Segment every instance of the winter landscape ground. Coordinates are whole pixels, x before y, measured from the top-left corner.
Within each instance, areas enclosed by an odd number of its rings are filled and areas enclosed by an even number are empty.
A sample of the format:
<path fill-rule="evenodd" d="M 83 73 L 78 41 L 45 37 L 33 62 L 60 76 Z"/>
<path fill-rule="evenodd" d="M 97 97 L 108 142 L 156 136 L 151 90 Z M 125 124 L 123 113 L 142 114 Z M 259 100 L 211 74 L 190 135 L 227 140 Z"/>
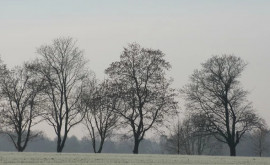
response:
<path fill-rule="evenodd" d="M 27 153 L 5 152 L 0 152 L 0 165 L 56 165 L 119 165 L 214 165 L 212 164 L 219 165 L 270 165 L 270 158 L 248 157 L 236 157 L 204 156 L 189 156 L 167 155 L 155 155 L 141 154 L 137 155 L 127 154 L 78 154 L 60 153 L 62 154 L 54 153 L 33 153 L 25 152 Z"/>

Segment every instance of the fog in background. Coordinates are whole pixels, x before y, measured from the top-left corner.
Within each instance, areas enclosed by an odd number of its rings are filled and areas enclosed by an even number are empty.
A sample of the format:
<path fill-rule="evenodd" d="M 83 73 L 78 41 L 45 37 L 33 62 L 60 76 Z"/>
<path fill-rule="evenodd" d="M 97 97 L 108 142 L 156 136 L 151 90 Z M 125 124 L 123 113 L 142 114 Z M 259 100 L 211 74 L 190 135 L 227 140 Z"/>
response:
<path fill-rule="evenodd" d="M 91 141 L 86 137 L 79 139 L 75 136 L 70 136 L 67 140 L 66 144 L 63 150 L 64 153 L 94 153 L 93 149 L 91 145 Z M 131 139 L 120 140 L 119 139 L 109 139 L 105 142 L 102 153 L 132 153 L 133 143 Z M 177 154 L 175 153 L 170 153 L 162 143 L 162 138 L 156 137 L 156 139 L 144 139 L 140 147 L 139 152 L 142 154 Z M 40 137 L 31 142 L 25 151 L 28 152 L 55 152 L 56 146 L 56 139 L 50 139 L 46 137 Z M 241 141 L 237 147 L 237 156 L 259 156 L 254 151 L 252 140 L 248 133 L 245 138 Z M 229 154 L 228 148 L 226 144 L 217 141 L 214 139 L 212 140 L 217 144 L 213 147 L 204 149 L 202 155 L 221 155 L 225 156 Z M 6 137 L 2 135 L 0 138 L 0 146 L 1 146 L 0 150 L 6 152 L 12 151 L 16 151 L 15 147 L 13 146 L 11 141 Z M 270 157 L 270 152 L 264 151 L 262 155 L 264 157 Z M 269 146 L 270 142 L 269 137 L 265 144 Z"/>
<path fill-rule="evenodd" d="M 240 57 L 249 63 L 243 74 L 241 81 L 245 89 L 250 91 L 249 99 L 259 114 L 270 124 L 270 103 L 269 99 L 270 87 L 270 46 L 270 1 L 264 0 L 247 0 L 243 1 L 223 0 L 216 1 L 208 0 L 201 1 L 189 0 L 140 0 L 136 1 L 130 0 L 99 1 L 83 0 L 48 0 L 44 1 L 28 0 L 23 1 L 15 0 L 0 0 L 0 54 L 3 61 L 10 67 L 21 64 L 26 61 L 37 57 L 36 48 L 46 43 L 50 44 L 53 39 L 62 36 L 70 36 L 75 38 L 79 47 L 84 50 L 85 56 L 89 61 L 89 68 L 95 72 L 97 77 L 102 80 L 105 76 L 104 71 L 113 61 L 118 60 L 123 49 L 128 43 L 137 42 L 144 47 L 162 50 L 166 54 L 165 58 L 171 63 L 172 67 L 169 76 L 174 78 L 174 88 L 180 88 L 188 82 L 189 77 L 195 69 L 200 67 L 200 63 L 204 62 L 213 55 L 232 54 Z M 41 123 L 37 129 L 46 129 L 46 135 L 52 138 L 55 136 L 53 130 L 45 123 Z M 70 135 L 75 135 L 80 138 L 87 134 L 81 126 L 77 126 Z M 184 101 L 180 100 L 181 111 L 184 111 Z"/>

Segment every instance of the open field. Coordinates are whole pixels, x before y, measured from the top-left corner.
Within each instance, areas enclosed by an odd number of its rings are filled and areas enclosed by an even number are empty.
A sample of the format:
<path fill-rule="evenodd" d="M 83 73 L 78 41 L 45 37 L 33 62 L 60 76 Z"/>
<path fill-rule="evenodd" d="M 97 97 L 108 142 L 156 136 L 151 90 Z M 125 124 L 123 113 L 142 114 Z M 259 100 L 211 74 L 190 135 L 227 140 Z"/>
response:
<path fill-rule="evenodd" d="M 0 152 L 0 165 L 63 165 L 213 165 L 211 164 L 220 165 L 270 165 L 270 158 L 246 157 L 225 157 L 203 156 L 189 156 L 167 155 L 147 155 L 117 154 L 70 154 L 66 153 L 62 154 L 54 153 L 27 153 L 5 152 Z"/>

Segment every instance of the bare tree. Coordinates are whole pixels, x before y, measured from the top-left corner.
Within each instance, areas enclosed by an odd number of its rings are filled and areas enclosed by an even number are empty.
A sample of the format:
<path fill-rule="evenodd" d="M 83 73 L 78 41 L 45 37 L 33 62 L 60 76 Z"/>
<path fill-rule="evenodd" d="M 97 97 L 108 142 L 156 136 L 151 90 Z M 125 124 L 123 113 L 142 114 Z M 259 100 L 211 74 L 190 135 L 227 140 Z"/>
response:
<path fill-rule="evenodd" d="M 121 104 L 120 108 L 116 108 L 115 112 L 121 116 L 125 123 L 129 125 L 133 134 L 134 140 L 134 146 L 133 153 L 136 154 L 139 152 L 139 145 L 148 130 L 162 125 L 164 120 L 167 115 L 171 115 L 177 113 L 176 109 L 177 103 L 174 98 L 175 98 L 176 94 L 175 90 L 170 87 L 172 81 L 166 78 L 166 72 L 171 66 L 164 58 L 164 54 L 159 50 L 157 50 L 142 48 L 138 44 L 134 43 L 125 48 L 120 57 L 120 61 L 114 62 L 106 70 L 106 71 L 114 85 L 115 94 L 121 99 Z"/>
<path fill-rule="evenodd" d="M 85 68 L 86 61 L 83 57 L 83 52 L 76 46 L 76 42 L 71 38 L 67 37 L 68 38 L 61 38 L 55 39 L 51 45 L 44 45 L 37 49 L 37 53 L 42 57 L 39 60 L 38 65 L 36 65 L 36 70 L 46 79 L 47 88 L 45 92 L 47 100 L 46 112 L 43 116 L 47 121 L 53 128 L 57 136 L 57 152 L 62 152 L 69 132 L 74 126 L 78 124 L 83 120 L 84 116 L 84 109 L 79 106 L 82 93 L 85 87 L 85 82 L 87 79 L 89 73 Z"/>
<path fill-rule="evenodd" d="M 187 102 L 187 107 L 192 113 L 201 114 L 201 116 L 206 118 L 207 124 L 207 131 L 211 132 L 220 141 L 229 145 L 231 157 L 236 155 L 236 147 L 240 140 L 246 132 L 251 130 L 259 123 L 259 119 L 254 112 L 250 102 L 247 101 L 246 97 L 248 92 L 242 89 L 238 79 L 246 66 L 246 63 L 240 58 L 230 55 L 225 55 L 221 56 L 214 56 L 206 62 L 202 64 L 202 70 L 196 70 L 191 77 L 190 82 L 182 91 Z"/>
<path fill-rule="evenodd" d="M 42 79 L 37 78 L 35 74 L 29 69 L 27 64 L 25 64 L 24 67 L 18 67 L 6 73 L 0 84 L 1 86 L 1 93 L 2 97 L 1 104 L 1 113 L 2 123 L 4 126 L 4 133 L 8 135 L 13 143 L 16 149 L 20 152 L 24 151 L 29 141 L 38 136 L 41 132 L 34 132 L 32 129 L 33 126 L 40 122 L 40 119 L 36 119 L 40 116 L 40 109 L 39 105 L 42 100 L 41 93 L 44 87 Z"/>
<path fill-rule="evenodd" d="M 117 105 L 117 100 L 118 98 L 111 94 L 111 89 L 112 87 L 108 81 L 109 80 L 104 80 L 103 82 L 99 84 L 94 87 L 89 86 L 91 87 L 90 89 L 86 94 L 83 101 L 86 105 L 88 109 L 84 122 L 84 124 L 88 130 L 91 138 L 92 144 L 93 149 L 95 153 L 101 153 L 102 151 L 103 145 L 106 139 L 112 135 L 113 131 L 118 125 L 117 126 L 119 116 L 113 111 Z"/>
<path fill-rule="evenodd" d="M 203 153 L 207 147 L 210 147 L 210 142 L 209 144 L 210 136 L 203 131 L 200 130 L 204 127 L 201 124 L 198 128 L 197 123 L 197 117 L 193 116 L 186 116 L 182 123 L 178 119 L 178 122 L 174 127 L 171 134 L 168 138 L 166 144 L 166 150 L 167 150 L 171 153 L 183 154 L 188 155 L 199 155 L 203 154 Z"/>
<path fill-rule="evenodd" d="M 266 124 L 264 123 L 252 132 L 251 135 L 252 146 L 255 154 L 260 156 L 261 157 L 264 153 L 268 151 L 270 146 L 269 141 L 267 141 L 269 138 L 270 133 L 268 129 L 266 128 Z"/>
<path fill-rule="evenodd" d="M 181 125 L 179 119 L 177 123 L 174 127 L 172 133 L 168 138 L 166 135 L 165 143 L 164 141 L 163 148 L 166 150 L 170 153 L 175 154 L 179 154 L 177 155 L 181 154 L 181 131 L 180 127 Z"/>

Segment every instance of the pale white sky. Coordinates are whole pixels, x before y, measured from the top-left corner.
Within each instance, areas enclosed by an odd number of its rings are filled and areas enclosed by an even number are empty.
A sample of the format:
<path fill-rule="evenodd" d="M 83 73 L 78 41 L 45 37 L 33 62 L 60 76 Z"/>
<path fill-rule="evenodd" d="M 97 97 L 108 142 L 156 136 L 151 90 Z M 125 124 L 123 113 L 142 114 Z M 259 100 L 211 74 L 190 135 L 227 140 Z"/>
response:
<path fill-rule="evenodd" d="M 242 85 L 251 92 L 249 97 L 258 113 L 266 119 L 270 125 L 270 103 L 269 99 L 270 87 L 270 29 L 270 0 L 206 0 L 202 1 L 190 0 L 118 0 L 108 1 L 102 0 L 98 1 L 88 0 L 0 0 L 0 54 L 5 63 L 10 67 L 21 64 L 25 61 L 37 57 L 36 48 L 45 43 L 51 43 L 52 39 L 62 36 L 71 36 L 78 40 L 79 47 L 84 50 L 86 58 L 90 60 L 89 67 L 96 73 L 98 78 L 104 78 L 104 71 L 111 62 L 118 60 L 123 47 L 132 42 L 138 42 L 143 46 L 162 50 L 166 55 L 166 59 L 171 62 L 172 66 L 170 74 L 174 79 L 174 87 L 180 88 L 187 83 L 189 77 L 195 69 L 200 67 L 200 63 L 204 62 L 213 55 L 232 54 L 239 56 L 249 63 L 242 77 Z M 72 134 L 79 133 L 82 137 L 82 129 L 78 126 Z M 51 129 L 47 130 L 48 136 L 53 136 Z"/>

